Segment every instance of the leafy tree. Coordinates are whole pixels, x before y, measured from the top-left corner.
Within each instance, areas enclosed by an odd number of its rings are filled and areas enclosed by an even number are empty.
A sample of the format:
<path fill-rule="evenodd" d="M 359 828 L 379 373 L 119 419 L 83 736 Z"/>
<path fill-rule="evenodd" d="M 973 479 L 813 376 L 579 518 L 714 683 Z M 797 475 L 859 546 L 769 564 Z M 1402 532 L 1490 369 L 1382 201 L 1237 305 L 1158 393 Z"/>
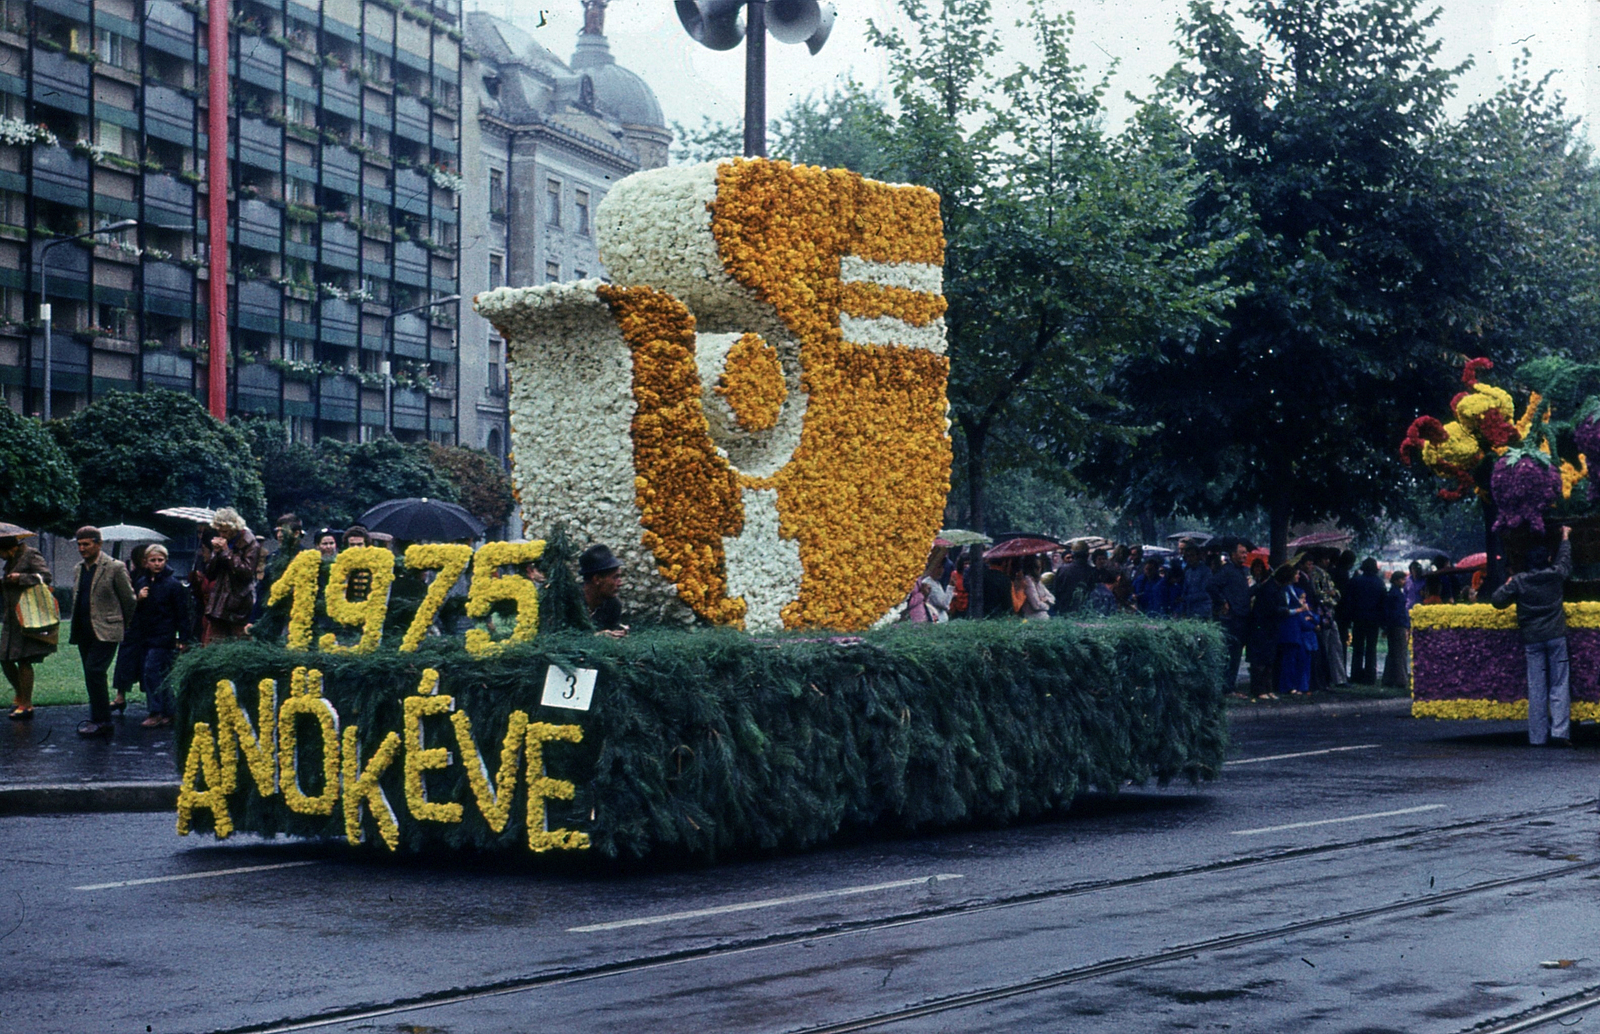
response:
<path fill-rule="evenodd" d="M 460 446 L 448 447 L 430 443 L 429 460 L 433 467 L 447 478 L 454 487 L 460 504 L 491 529 L 504 525 L 511 513 L 514 501 L 510 476 L 486 451 Z"/>
<path fill-rule="evenodd" d="M 97 523 L 147 519 L 155 510 L 176 505 L 234 506 L 251 525 L 261 527 L 266 520 L 264 492 L 248 439 L 240 430 L 215 420 L 191 395 L 156 389 L 138 393 L 110 392 L 70 418 L 52 425 L 58 441 L 77 469 L 80 488 L 78 520 Z"/>
<path fill-rule="evenodd" d="M 448 477 L 429 462 L 428 446 L 424 443 L 406 444 L 386 436 L 355 445 L 326 439 L 318 443 L 318 453 L 342 469 L 346 500 L 352 520 L 378 502 L 395 498 L 427 497 L 452 502 L 458 501 L 458 492 Z"/>
<path fill-rule="evenodd" d="M 771 158 L 831 168 L 846 168 L 874 178 L 892 181 L 902 181 L 904 173 L 893 164 L 890 140 L 895 127 L 882 99 L 851 79 L 828 90 L 794 101 L 784 114 L 769 124 L 768 153 Z M 693 129 L 674 123 L 674 160 L 687 164 L 743 154 L 743 132 L 738 124 L 714 121 L 703 115 L 700 127 Z"/>
<path fill-rule="evenodd" d="M 0 405 L 0 519 L 32 529 L 63 524 L 72 518 L 79 504 L 79 485 L 75 468 L 63 449 L 40 423 L 14 413 L 8 406 Z"/>
<path fill-rule="evenodd" d="M 910 38 L 872 28 L 872 39 L 889 49 L 898 115 L 890 143 L 892 158 L 913 181 L 939 191 L 947 241 L 945 283 L 953 417 L 961 440 L 969 521 L 980 530 L 987 524 L 985 493 L 989 467 L 1028 468 L 1059 479 L 1066 458 L 1107 427 L 1102 414 L 1116 403 L 1097 387 L 1115 364 L 1161 337 L 1189 337 L 1226 305 L 1233 293 L 1214 269 L 1232 245 L 1230 238 L 1206 239 L 1195 233 L 1188 202 L 1199 185 L 1165 121 L 1150 115 L 1117 137 L 1104 131 L 1101 100 L 1106 82 L 1090 84 L 1069 57 L 1071 22 L 1032 5 L 1028 20 L 1039 56 L 1037 66 L 1021 65 L 996 82 L 987 66 L 998 50 L 986 0 L 902 0 L 902 9 L 915 31 Z"/>
<path fill-rule="evenodd" d="M 232 421 L 248 438 L 260 469 L 269 513 L 274 520 L 280 514 L 294 512 L 308 530 L 324 526 L 342 527 L 351 517 L 346 481 L 344 457 L 306 443 L 291 440 L 286 425 L 278 421 L 262 418 L 236 419 Z"/>
<path fill-rule="evenodd" d="M 1559 300 L 1562 320 L 1516 301 L 1542 288 L 1535 274 L 1541 242 L 1554 227 L 1558 262 L 1577 261 L 1561 282 L 1592 281 L 1594 254 L 1581 255 L 1570 211 L 1593 193 L 1593 172 L 1558 115 L 1526 84 L 1481 107 L 1458 127 L 1447 124 L 1443 106 L 1461 69 L 1438 67 L 1433 15 L 1417 18 L 1415 0 L 1255 0 L 1239 12 L 1196 0 L 1179 30 L 1186 60 L 1164 82 L 1163 99 L 1182 119 L 1185 148 L 1208 178 L 1191 205 L 1194 223 L 1215 235 L 1243 231 L 1248 237 L 1222 267 L 1245 291 L 1217 333 L 1165 337 L 1154 352 L 1130 354 L 1103 388 L 1135 405 L 1111 417 L 1128 433 L 1155 428 L 1135 449 L 1107 440 L 1079 469 L 1125 509 L 1166 513 L 1182 509 L 1221 520 L 1262 506 L 1268 511 L 1274 557 L 1283 558 L 1289 525 L 1332 519 L 1363 532 L 1380 516 L 1413 513 L 1416 504 L 1395 446 L 1406 425 L 1448 391 L 1465 355 L 1484 354 L 1486 338 L 1554 343 L 1593 323 L 1580 292 Z M 1560 200 L 1537 195 L 1559 184 L 1570 195 Z"/>

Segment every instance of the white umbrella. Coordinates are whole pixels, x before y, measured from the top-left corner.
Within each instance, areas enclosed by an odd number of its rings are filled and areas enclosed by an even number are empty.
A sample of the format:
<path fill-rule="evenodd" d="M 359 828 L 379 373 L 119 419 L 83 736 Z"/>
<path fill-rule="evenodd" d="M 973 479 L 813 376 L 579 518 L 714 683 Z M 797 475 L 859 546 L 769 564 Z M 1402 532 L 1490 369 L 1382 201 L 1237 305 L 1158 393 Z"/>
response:
<path fill-rule="evenodd" d="M 103 542 L 164 542 L 169 541 L 168 537 L 150 528 L 126 524 L 117 524 L 100 528 Z"/>
<path fill-rule="evenodd" d="M 157 515 L 189 520 L 197 523 L 210 525 L 215 516 L 216 510 L 201 507 L 179 506 L 156 511 Z"/>

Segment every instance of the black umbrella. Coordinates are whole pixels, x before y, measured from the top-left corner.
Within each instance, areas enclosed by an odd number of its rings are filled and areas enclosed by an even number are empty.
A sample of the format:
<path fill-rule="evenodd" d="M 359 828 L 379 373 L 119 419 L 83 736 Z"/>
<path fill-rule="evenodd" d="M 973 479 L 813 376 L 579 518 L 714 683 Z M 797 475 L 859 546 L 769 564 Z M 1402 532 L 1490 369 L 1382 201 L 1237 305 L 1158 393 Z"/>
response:
<path fill-rule="evenodd" d="M 480 538 L 486 529 L 470 512 L 457 504 L 423 497 L 387 500 L 376 505 L 361 515 L 358 522 L 373 532 L 392 535 L 394 539 L 412 542 L 437 542 Z"/>

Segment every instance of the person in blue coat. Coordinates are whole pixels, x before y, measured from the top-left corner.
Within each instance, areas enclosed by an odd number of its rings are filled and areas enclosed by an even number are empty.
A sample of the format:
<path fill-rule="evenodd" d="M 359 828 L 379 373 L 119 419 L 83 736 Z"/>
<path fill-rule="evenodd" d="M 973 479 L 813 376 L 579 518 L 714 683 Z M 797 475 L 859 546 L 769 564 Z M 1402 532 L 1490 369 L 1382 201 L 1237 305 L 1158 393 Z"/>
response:
<path fill-rule="evenodd" d="M 1280 693 L 1305 694 L 1310 693 L 1312 661 L 1317 642 L 1317 617 L 1303 589 L 1297 584 L 1295 567 L 1283 564 L 1273 575 L 1278 597 L 1273 603 L 1273 609 L 1278 618 L 1278 689 Z"/>

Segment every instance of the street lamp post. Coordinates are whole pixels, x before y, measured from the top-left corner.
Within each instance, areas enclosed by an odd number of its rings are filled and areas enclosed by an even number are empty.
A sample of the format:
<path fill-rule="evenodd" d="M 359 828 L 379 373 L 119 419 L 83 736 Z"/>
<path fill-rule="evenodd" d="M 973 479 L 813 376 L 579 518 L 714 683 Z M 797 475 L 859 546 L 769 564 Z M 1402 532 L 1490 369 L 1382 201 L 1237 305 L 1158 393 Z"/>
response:
<path fill-rule="evenodd" d="M 126 219 L 101 228 L 72 236 L 55 239 L 44 244 L 40 251 L 40 278 L 39 317 L 44 329 L 42 419 L 47 422 L 52 419 L 52 358 L 52 308 L 47 299 L 47 257 L 50 250 L 58 245 L 92 238 L 100 234 L 113 233 L 138 227 L 138 220 Z"/>
<path fill-rule="evenodd" d="M 766 35 L 770 34 L 781 43 L 804 43 L 813 55 L 819 52 L 830 34 L 835 17 L 834 5 L 816 0 L 675 0 L 675 7 L 683 27 L 693 39 L 712 50 L 730 50 L 742 40 L 746 42 L 746 63 L 744 157 L 764 157 L 766 153 L 765 128 Z"/>
<path fill-rule="evenodd" d="M 457 294 L 438 299 L 433 301 L 392 312 L 385 318 L 384 325 L 383 351 L 384 357 L 381 370 L 384 376 L 385 390 L 384 433 L 392 437 L 393 405 L 392 353 L 393 337 L 393 321 L 399 316 L 418 312 L 459 301 L 461 296 Z"/>

